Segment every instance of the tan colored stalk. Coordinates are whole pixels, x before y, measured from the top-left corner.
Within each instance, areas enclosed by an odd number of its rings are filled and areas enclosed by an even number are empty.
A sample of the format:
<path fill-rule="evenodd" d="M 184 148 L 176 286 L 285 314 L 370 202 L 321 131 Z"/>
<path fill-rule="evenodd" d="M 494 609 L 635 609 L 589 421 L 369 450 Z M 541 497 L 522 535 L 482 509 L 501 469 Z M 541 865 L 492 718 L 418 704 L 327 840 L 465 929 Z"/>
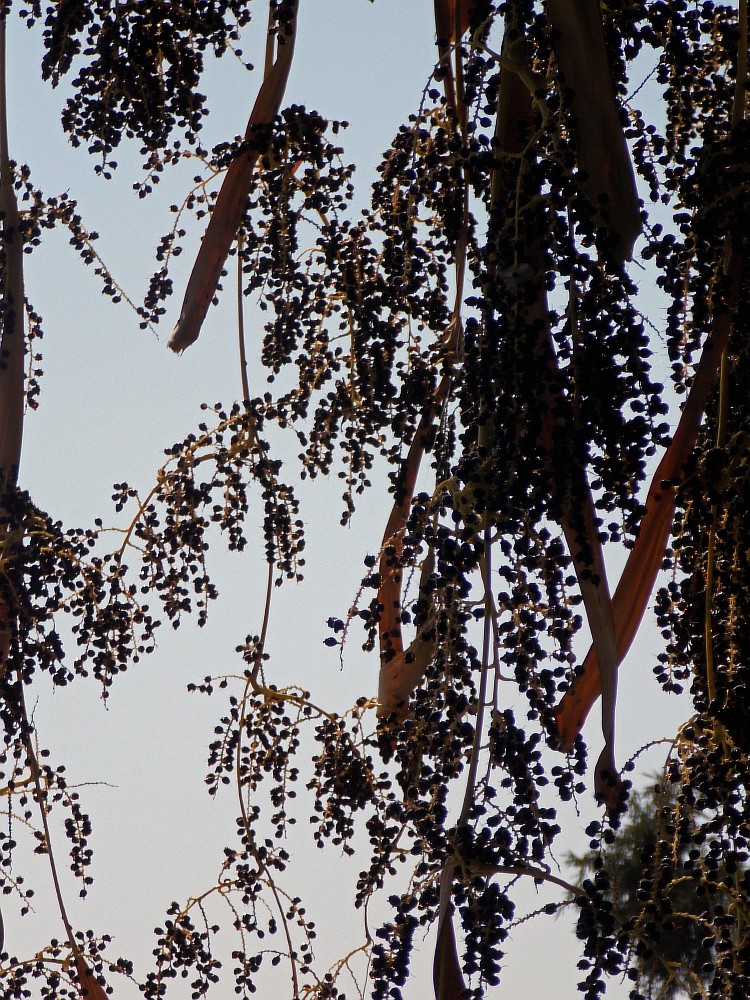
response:
<path fill-rule="evenodd" d="M 271 126 L 281 107 L 294 53 L 297 3 L 287 35 L 277 40 L 275 60 L 266 59 L 266 74 L 252 110 L 245 132 L 246 148 L 232 160 L 221 187 L 188 282 L 180 317 L 168 340 L 169 348 L 178 354 L 197 340 L 209 307 L 215 296 L 228 255 L 239 230 L 256 173 L 257 162 L 264 150 L 266 130 Z"/>
<path fill-rule="evenodd" d="M 712 611 L 714 584 L 715 554 L 719 515 L 718 504 L 713 504 L 707 549 L 706 566 L 704 628 L 707 696 L 709 703 L 716 697 L 716 681 L 713 646 L 713 634 Z M 732 125 L 735 129 L 745 118 L 746 92 L 746 81 L 748 65 L 748 15 L 747 0 L 740 0 L 738 12 L 739 32 L 735 89 L 732 113 Z M 722 349 L 720 372 L 719 414 L 716 443 L 717 449 L 723 449 L 726 439 L 728 416 L 728 342 Z M 731 252 L 731 241 L 727 238 L 725 256 L 728 261 Z"/>
<path fill-rule="evenodd" d="M 2 247 L 5 260 L 5 272 L 3 276 L 3 295 L 0 320 L 2 360 L 0 367 L 0 486 L 4 489 L 16 487 L 22 444 L 24 410 L 25 303 L 23 280 L 23 248 L 19 214 L 9 153 L 7 122 L 7 98 L 5 65 L 6 37 L 6 19 L 0 19 L 0 211 L 2 215 Z"/>
<path fill-rule="evenodd" d="M 622 662 L 634 639 L 651 595 L 657 575 L 663 561 L 675 511 L 675 489 L 684 479 L 684 467 L 694 447 L 706 405 L 731 331 L 743 268 L 742 256 L 732 249 L 725 269 L 730 283 L 727 305 L 715 317 L 673 438 L 652 478 L 636 540 L 631 550 L 613 598 L 618 657 L 618 663 Z M 560 749 L 566 751 L 571 749 L 592 706 L 601 693 L 601 680 L 596 650 L 592 647 L 585 658 L 582 670 L 562 699 L 556 711 L 556 732 Z"/>

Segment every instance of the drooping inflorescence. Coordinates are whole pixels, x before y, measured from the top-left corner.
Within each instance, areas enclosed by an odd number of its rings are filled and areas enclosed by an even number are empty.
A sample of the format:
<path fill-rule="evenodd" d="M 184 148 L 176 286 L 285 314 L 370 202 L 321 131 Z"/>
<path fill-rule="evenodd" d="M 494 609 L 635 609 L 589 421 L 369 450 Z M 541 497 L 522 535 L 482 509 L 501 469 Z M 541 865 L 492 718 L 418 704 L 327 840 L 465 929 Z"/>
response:
<path fill-rule="evenodd" d="M 210 558 L 219 537 L 241 552 L 254 532 L 261 539 L 269 587 L 303 577 L 306 515 L 293 486 L 298 479 L 338 475 L 344 525 L 384 462 L 391 479 L 359 594 L 347 613 L 331 608 L 329 644 L 345 658 L 357 619 L 380 658 L 354 707 L 342 714 L 313 701 L 303 677 L 267 654 L 268 601 L 260 632 L 239 642 L 237 675 L 210 675 L 190 688 L 226 700 L 210 744 L 206 785 L 211 796 L 233 787 L 239 808 L 215 888 L 170 907 L 141 987 L 148 998 L 167 996 L 172 979 L 190 975 L 195 997 L 233 987 L 247 997 L 270 964 L 287 970 L 283 988 L 296 997 L 342 997 L 355 955 L 366 956 L 372 996 L 399 999 L 409 978 L 414 944 L 433 928 L 435 993 L 438 1000 L 492 994 L 519 921 L 518 882 L 530 881 L 545 895 L 536 917 L 575 907 L 582 994 L 595 999 L 610 976 L 629 976 L 635 999 L 676 993 L 719 999 L 748 993 L 748 670 L 750 439 L 748 432 L 748 242 L 747 9 L 714 3 L 435 0 L 437 49 L 421 101 L 384 153 L 365 208 L 358 206 L 343 124 L 281 98 L 306 0 L 271 0 L 264 85 L 284 74 L 243 138 L 201 149 L 200 131 L 209 107 L 201 79 L 209 57 L 236 50 L 255 12 L 252 4 L 28 3 L 21 16 L 44 36 L 44 77 L 73 85 L 61 119 L 73 142 L 87 144 L 105 175 L 122 140 L 137 139 L 147 162 L 141 196 L 188 152 L 201 170 L 157 251 L 156 271 L 138 312 L 142 325 L 161 323 L 174 289 L 171 269 L 193 215 L 209 226 L 202 255 L 218 245 L 197 316 L 186 294 L 180 320 L 196 334 L 235 254 L 241 290 L 260 305 L 263 336 L 249 344 L 268 375 L 265 393 L 207 408 L 205 422 L 170 449 L 150 489 L 116 484 L 113 499 L 126 527 L 67 531 L 16 489 L 5 496 L 0 527 L 0 633 L 9 636 L 0 686 L 5 745 L 0 761 L 14 809 L 66 805 L 74 873 L 89 884 L 89 821 L 60 769 L 38 763 L 24 694 L 40 669 L 64 685 L 92 673 L 107 692 L 116 675 L 151 650 L 157 626 L 195 614 L 200 625 L 218 592 Z M 654 686 L 692 698 L 660 779 L 659 821 L 638 841 L 640 880 L 623 890 L 609 864 L 626 811 L 630 771 L 616 755 L 617 674 L 662 569 L 672 570 L 655 599 L 666 646 L 656 659 Z M 309 821 L 311 842 L 362 861 L 351 904 L 367 914 L 382 895 L 390 910 L 352 954 L 321 970 L 313 952 L 318 928 L 285 880 L 293 863 L 283 839 L 299 818 Z M 79 961 L 110 982 L 130 963 L 104 960 L 105 939 L 71 935 L 38 960 L 0 968 L 11 997 L 37 976 L 57 990 L 59 955 L 67 953 L 67 989 L 86 990 Z M 24 239 L 31 249 L 49 226 L 63 224 L 112 297 L 122 297 L 69 198 L 46 199 L 16 167 Z M 560 805 L 589 794 L 592 784 L 608 815 L 587 827 L 590 849 L 575 883 L 556 868 L 565 840 Z M 601 692 L 602 731 L 592 783 L 580 727 Z M 225 175 L 240 205 L 239 222 L 217 235 L 226 195 Z M 649 315 L 640 285 L 656 284 L 667 308 Z M 696 947 L 675 952 L 672 932 L 689 920 Z M 619 586 L 608 581 L 615 546 L 628 556 Z M 75 648 L 66 651 L 58 621 L 70 614 Z M 217 941 L 235 932 L 230 974 Z M 587 624 L 593 645 L 581 659 L 577 638 Z M 52 852 L 44 822 L 35 835 Z"/>

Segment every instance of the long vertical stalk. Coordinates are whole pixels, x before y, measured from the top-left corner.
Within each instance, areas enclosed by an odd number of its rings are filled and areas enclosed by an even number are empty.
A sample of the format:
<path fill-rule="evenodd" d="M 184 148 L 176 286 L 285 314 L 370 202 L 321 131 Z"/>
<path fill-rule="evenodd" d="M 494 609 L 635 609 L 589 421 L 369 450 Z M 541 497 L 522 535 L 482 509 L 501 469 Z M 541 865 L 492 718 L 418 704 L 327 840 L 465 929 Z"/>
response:
<path fill-rule="evenodd" d="M 55 895 L 75 966 L 79 989 L 83 1000 L 110 1000 L 89 969 L 79 945 L 76 940 L 66 909 L 55 858 L 41 778 L 41 773 L 32 740 L 31 729 L 24 697 L 23 680 L 19 673 L 19 697 L 27 758 L 34 784 L 34 795 L 40 811 L 45 850 L 48 858 Z"/>
<path fill-rule="evenodd" d="M 237 297 L 238 331 L 240 373 L 243 397 L 243 402 L 246 406 L 249 401 L 249 387 L 244 318 L 243 262 L 242 257 L 242 241 L 240 240 L 237 251 Z"/>
<path fill-rule="evenodd" d="M 23 243 L 10 159 L 7 118 L 8 105 L 6 75 L 6 16 L 0 19 L 0 212 L 3 216 L 1 241 L 4 264 L 0 318 L 0 488 L 3 493 L 11 492 L 17 484 L 22 445 L 25 393 L 24 375 L 25 339 L 25 303 L 23 273 Z M 106 995 L 89 971 L 77 942 L 66 910 L 54 854 L 39 766 L 34 749 L 24 695 L 23 679 L 19 672 L 19 705 L 27 756 L 35 788 L 35 798 L 40 810 L 44 842 L 59 910 L 75 965 L 79 988 L 84 1000 L 106 1000 Z M 0 673 L 7 669 L 16 616 L 6 600 L 0 602 Z M 5 496 L 0 501 L 0 513 L 6 520 L 0 538 L 0 551 L 6 574 L 11 569 L 16 546 L 21 542 L 8 517 Z"/>
<path fill-rule="evenodd" d="M 25 351 L 23 267 L 23 250 L 18 207 L 14 189 L 9 152 L 7 117 L 6 58 L 6 21 L 3 17 L 0 21 L 0 212 L 2 216 L 2 234 L 1 238 L 4 266 L 0 323 L 2 357 L 0 363 L 0 483 L 3 488 L 14 487 L 17 481 L 21 453 L 24 407 L 24 357 Z"/>
<path fill-rule="evenodd" d="M 2 277 L 2 299 L 0 303 L 0 564 L 8 571 L 17 539 L 8 515 L 5 494 L 16 487 L 21 452 L 24 410 L 24 358 L 25 348 L 23 270 L 23 249 L 18 208 L 14 190 L 8 143 L 6 68 L 6 21 L 4 17 L 0 21 L 0 212 L 2 219 L 0 242 L 4 259 L 4 273 Z M 7 667 L 13 631 L 13 614 L 6 600 L 0 599 L 0 675 L 4 674 Z"/>
<path fill-rule="evenodd" d="M 712 506 L 706 561 L 704 632 L 707 695 L 709 703 L 716 697 L 716 680 L 713 647 L 713 631 L 712 614 L 714 579 L 714 567 L 719 516 L 718 504 Z M 739 0 L 738 15 L 739 34 L 737 56 L 735 89 L 732 112 L 732 125 L 735 129 L 745 118 L 746 82 L 748 64 L 748 0 Z M 716 445 L 719 450 L 725 446 L 728 420 L 728 389 L 729 367 L 727 342 L 723 347 L 720 366 L 719 409 Z M 731 256 L 731 239 L 727 236 L 724 260 L 726 266 Z"/>
<path fill-rule="evenodd" d="M 21 453 L 24 412 L 24 362 L 25 346 L 23 268 L 23 248 L 18 207 L 14 189 L 9 151 L 7 116 L 6 57 L 6 21 L 3 17 L 0 21 L 0 213 L 2 217 L 2 232 L 0 239 L 4 261 L 4 273 L 2 277 L 2 299 L 0 303 L 0 561 L 7 571 L 12 561 L 14 547 L 18 540 L 8 517 L 5 494 L 16 487 Z M 6 602 L 0 599 L 0 674 L 5 672 L 9 655 L 13 626 L 13 615 Z"/>

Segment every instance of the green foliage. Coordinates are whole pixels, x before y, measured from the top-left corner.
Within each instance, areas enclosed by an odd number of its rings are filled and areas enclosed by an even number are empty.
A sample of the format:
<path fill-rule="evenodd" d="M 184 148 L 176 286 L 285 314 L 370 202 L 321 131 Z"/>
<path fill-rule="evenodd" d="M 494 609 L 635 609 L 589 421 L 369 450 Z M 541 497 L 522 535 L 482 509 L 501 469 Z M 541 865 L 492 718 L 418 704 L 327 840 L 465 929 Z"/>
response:
<path fill-rule="evenodd" d="M 721 889 L 728 873 L 720 869 L 707 878 L 688 863 L 688 838 L 678 841 L 673 818 L 685 810 L 675 787 L 658 781 L 641 792 L 632 792 L 625 820 L 614 838 L 600 850 L 580 856 L 568 854 L 567 861 L 577 872 L 579 882 L 586 888 L 586 878 L 594 878 L 612 904 L 616 920 L 631 936 L 636 968 L 642 977 L 646 996 L 667 1000 L 679 994 L 688 995 L 699 985 L 709 987 L 715 960 L 710 912 L 731 906 L 731 892 Z M 700 816 L 694 815 L 687 822 L 700 825 Z M 707 906 L 707 891 L 713 897 L 711 907 Z"/>

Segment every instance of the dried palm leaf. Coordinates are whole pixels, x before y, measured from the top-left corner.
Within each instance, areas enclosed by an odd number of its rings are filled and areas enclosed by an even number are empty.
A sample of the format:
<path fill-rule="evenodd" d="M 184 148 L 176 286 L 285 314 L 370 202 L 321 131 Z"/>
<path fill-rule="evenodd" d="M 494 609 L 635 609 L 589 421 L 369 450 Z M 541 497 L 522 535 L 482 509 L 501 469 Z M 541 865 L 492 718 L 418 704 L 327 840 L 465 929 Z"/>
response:
<path fill-rule="evenodd" d="M 395 713 L 401 715 L 405 713 L 409 698 L 421 680 L 434 654 L 434 642 L 425 637 L 429 623 L 418 630 L 417 635 L 408 648 L 404 649 L 401 623 L 403 570 L 401 564 L 403 540 L 422 456 L 430 436 L 436 411 L 448 391 L 448 379 L 444 378 L 438 387 L 434 399 L 421 419 L 402 467 L 397 496 L 384 532 L 379 568 L 380 578 L 378 601 L 380 608 L 379 635 L 381 660 L 378 697 L 379 703 L 378 714 L 383 718 Z M 431 571 L 429 557 L 424 562 L 420 590 L 427 595 L 427 577 Z"/>
<path fill-rule="evenodd" d="M 197 340 L 209 307 L 215 296 L 230 249 L 240 227 L 255 174 L 256 164 L 264 146 L 263 135 L 279 112 L 284 95 L 294 52 L 296 21 L 296 4 L 295 16 L 288 25 L 287 33 L 278 39 L 278 51 L 264 79 L 250 116 L 245 133 L 246 147 L 231 163 L 223 182 L 189 279 L 179 319 L 170 336 L 168 345 L 174 352 L 181 352 Z"/>
<path fill-rule="evenodd" d="M 442 871 L 436 948 L 433 963 L 433 982 L 436 1000 L 460 1000 L 465 994 L 466 989 L 458 956 L 455 933 L 452 915 L 451 889 L 454 867 L 452 863 L 447 862 Z"/>
<path fill-rule="evenodd" d="M 589 200 L 612 233 L 614 245 L 612 256 L 620 262 L 632 258 L 633 246 L 641 230 L 640 209 L 633 168 L 618 108 L 615 102 L 604 38 L 599 0 L 547 0 L 547 11 L 553 31 L 553 44 L 563 84 L 571 91 L 571 114 L 580 170 L 584 173 L 583 188 Z"/>
<path fill-rule="evenodd" d="M 694 447 L 707 401 L 729 339 L 743 270 L 742 256 L 735 250 L 730 254 L 726 271 L 732 286 L 727 301 L 729 306 L 716 315 L 673 439 L 653 476 L 637 538 L 615 592 L 613 602 L 617 640 L 618 665 L 626 655 L 635 636 L 650 598 L 657 575 L 663 561 L 675 511 L 675 489 L 683 479 L 685 465 Z M 556 733 L 560 749 L 566 752 L 572 747 L 592 706 L 603 689 L 597 650 L 592 646 L 584 661 L 582 670 L 562 699 L 556 711 Z"/>

